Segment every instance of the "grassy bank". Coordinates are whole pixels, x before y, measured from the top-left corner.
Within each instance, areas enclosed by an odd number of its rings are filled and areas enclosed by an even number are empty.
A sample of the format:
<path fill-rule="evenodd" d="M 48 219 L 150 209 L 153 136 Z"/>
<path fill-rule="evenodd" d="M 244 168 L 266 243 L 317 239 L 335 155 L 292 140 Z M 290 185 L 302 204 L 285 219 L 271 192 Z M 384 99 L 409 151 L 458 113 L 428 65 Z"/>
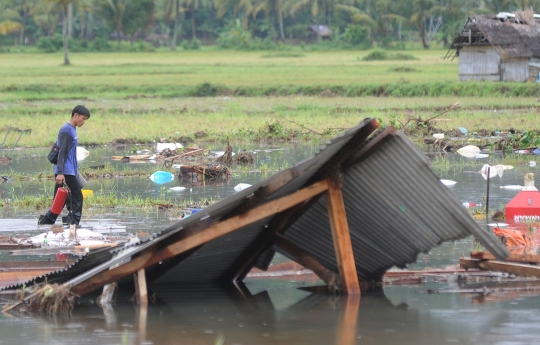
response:
<path fill-rule="evenodd" d="M 471 133 L 482 130 L 503 131 L 513 128 L 518 131 L 540 128 L 540 117 L 536 115 L 539 107 L 538 98 L 525 97 L 513 98 L 491 97 L 476 98 L 442 97 L 383 98 L 371 97 L 354 98 L 297 96 L 293 97 L 249 98 L 224 97 L 165 99 L 154 98 L 146 99 L 84 101 L 92 112 L 92 117 L 78 132 L 81 145 L 110 143 L 116 140 L 138 143 L 157 141 L 163 138 L 172 141 L 181 141 L 188 144 L 204 140 L 223 140 L 228 137 L 241 140 L 325 140 L 357 124 L 365 117 L 377 117 L 383 126 L 390 124 L 399 127 L 411 127 L 416 123 L 410 119 L 427 119 L 435 116 L 459 101 L 459 106 L 433 121 L 434 125 L 442 131 L 451 131 L 463 126 Z M 0 103 L 0 139 L 5 135 L 5 129 L 9 126 L 32 130 L 30 134 L 23 134 L 17 146 L 34 147 L 43 147 L 55 140 L 59 127 L 69 119 L 71 109 L 78 101 L 66 101 L 50 100 L 27 102 L 4 102 Z M 19 136 L 13 131 L 6 140 L 6 147 L 12 147 Z"/>

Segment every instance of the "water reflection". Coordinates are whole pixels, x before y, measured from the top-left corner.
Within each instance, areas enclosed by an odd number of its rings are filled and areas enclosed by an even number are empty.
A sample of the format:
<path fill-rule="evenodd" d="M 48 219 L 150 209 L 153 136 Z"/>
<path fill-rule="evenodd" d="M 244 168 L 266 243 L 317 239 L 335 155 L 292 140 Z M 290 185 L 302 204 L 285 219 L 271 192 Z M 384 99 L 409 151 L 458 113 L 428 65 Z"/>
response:
<path fill-rule="evenodd" d="M 295 288 L 313 284 L 305 282 L 248 279 L 245 287 L 230 289 L 206 286 L 202 287 L 149 285 L 150 305 L 144 306 L 135 305 L 132 293 L 123 291 L 116 297 L 116 303 L 103 309 L 95 305 L 95 296 L 84 300 L 70 316 L 52 318 L 33 315 L 0 315 L 0 343 L 15 344 L 283 344 L 437 344 L 449 343 L 476 344 L 531 344 L 537 342 L 540 331 L 537 326 L 540 319 L 540 295 L 525 286 L 513 286 L 513 293 L 500 294 L 495 286 L 488 292 L 427 294 L 428 290 L 439 290 L 455 286 L 429 282 L 417 287 L 387 286 L 382 290 L 362 295 L 360 299 L 310 294 Z M 164 185 L 155 185 L 147 177 L 91 180 L 88 186 L 96 192 L 155 197 L 163 195 L 173 195 L 176 200 L 208 198 L 224 198 L 234 193 L 233 187 L 240 182 L 254 184 L 266 177 L 259 172 L 237 172 L 229 183 L 208 183 L 186 186 L 186 190 L 173 194 L 167 188 L 180 184 L 179 179 Z M 487 184 L 479 172 L 485 162 L 465 160 L 460 157 L 447 155 L 454 164 L 452 168 L 436 170 L 439 177 L 456 181 L 450 188 L 460 201 L 486 205 Z M 87 220 L 117 220 L 130 231 L 158 231 L 177 221 L 165 212 L 116 209 L 106 215 L 97 215 L 88 210 Z M 410 269 L 436 268 L 458 263 L 461 256 L 468 256 L 474 245 L 472 238 L 446 243 L 420 256 L 417 263 L 410 265 Z M 492 209 L 502 209 L 519 191 L 499 188 L 502 186 L 523 184 L 524 173 L 536 172 L 537 166 L 518 165 L 490 179 L 490 204 Z M 36 160 L 44 154 L 44 150 L 20 150 L 9 168 L 0 167 L 1 174 L 16 172 L 36 173 L 50 169 L 50 164 Z M 259 153 L 259 168 L 262 164 L 291 165 L 313 153 L 313 147 L 292 146 L 286 151 Z M 12 182 L 0 184 L 5 197 L 18 193 L 39 194 L 50 191 L 50 181 Z M 82 164 L 97 165 L 108 161 L 119 151 L 109 148 L 91 150 L 90 158 Z M 36 212 L 4 209 L 3 218 L 37 219 Z M 116 161 L 118 168 L 141 169 L 141 165 L 129 165 Z M 496 156 L 489 161 L 490 165 L 501 164 Z"/>
<path fill-rule="evenodd" d="M 214 287 L 153 287 L 153 303 L 147 306 L 139 306 L 128 301 L 129 295 L 118 295 L 116 304 L 105 310 L 93 305 L 78 306 L 70 317 L 0 316 L 1 343 L 49 344 L 285 344 L 431 344 L 455 343 L 468 344 L 532 344 L 540 332 L 536 326 L 540 318 L 540 298 L 525 296 L 509 301 L 496 300 L 489 304 L 476 304 L 471 295 L 449 294 L 426 294 L 421 290 L 404 287 L 390 287 L 354 298 L 301 293 L 293 298 L 286 290 L 293 290 L 299 283 L 284 283 L 280 286 L 270 283 L 247 281 L 248 289 L 231 290 Z M 260 290 L 261 285 L 267 285 L 266 290 Z"/>

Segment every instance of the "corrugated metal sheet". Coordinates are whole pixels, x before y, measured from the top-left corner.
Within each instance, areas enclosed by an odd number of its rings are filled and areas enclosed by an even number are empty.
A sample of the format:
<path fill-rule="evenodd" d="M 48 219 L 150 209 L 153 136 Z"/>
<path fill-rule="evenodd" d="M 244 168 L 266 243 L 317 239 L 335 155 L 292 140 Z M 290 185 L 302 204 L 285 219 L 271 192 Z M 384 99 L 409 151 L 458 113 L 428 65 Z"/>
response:
<path fill-rule="evenodd" d="M 481 229 L 470 216 L 452 192 L 440 182 L 438 177 L 432 172 L 429 161 L 405 136 L 397 135 L 366 160 L 354 166 L 345 173 L 343 192 L 357 269 L 359 278 L 365 280 L 380 279 L 386 270 L 393 266 L 404 267 L 409 263 L 415 262 L 419 253 L 428 251 L 442 242 L 466 237 L 472 234 L 480 240 L 487 247 L 500 252 L 500 243 L 490 234 Z M 330 270 L 338 272 L 332 241 L 325 198 L 321 198 L 316 205 L 312 208 L 285 233 L 285 237 L 311 254 Z"/>
<path fill-rule="evenodd" d="M 366 138 L 374 128 L 375 119 L 366 119 L 358 126 L 336 138 L 326 147 L 313 157 L 302 162 L 293 167 L 213 205 L 194 215 L 175 224 L 144 243 L 115 249 L 117 256 L 134 255 L 153 244 L 165 245 L 180 238 L 185 230 L 195 227 L 204 229 L 218 221 L 241 213 L 266 202 L 289 194 L 326 177 L 343 162 L 351 167 L 344 172 L 343 193 L 359 277 L 363 279 L 379 279 L 388 267 L 396 266 L 401 267 L 415 261 L 418 253 L 427 251 L 444 241 L 475 235 L 483 245 L 499 258 L 506 258 L 507 252 L 494 236 L 481 230 L 450 190 L 442 184 L 430 168 L 429 160 L 405 137 L 400 135 L 394 136 L 392 131 L 382 131 L 366 143 Z M 260 235 L 266 234 L 268 224 L 281 215 L 277 214 L 210 241 L 173 260 L 163 263 L 163 270 L 157 265 L 150 267 L 148 277 L 159 276 L 155 283 L 187 283 L 219 281 L 230 272 L 231 265 L 247 259 L 246 253 L 254 249 L 254 242 L 263 257 L 258 263 L 265 265 L 272 242 L 261 242 Z M 285 236 L 304 249 L 328 269 L 338 273 L 325 199 L 323 196 L 285 232 Z M 64 272 L 57 280 L 71 281 L 87 279 L 89 272 L 80 274 L 81 269 Z M 286 184 L 271 194 L 262 196 L 258 192 L 287 176 L 292 177 Z M 367 145 L 375 145 L 358 159 L 357 163 L 349 161 Z M 107 267 L 107 262 L 102 261 L 101 267 Z M 386 143 L 376 145 L 379 140 Z M 251 207 L 245 208 L 246 201 Z"/>

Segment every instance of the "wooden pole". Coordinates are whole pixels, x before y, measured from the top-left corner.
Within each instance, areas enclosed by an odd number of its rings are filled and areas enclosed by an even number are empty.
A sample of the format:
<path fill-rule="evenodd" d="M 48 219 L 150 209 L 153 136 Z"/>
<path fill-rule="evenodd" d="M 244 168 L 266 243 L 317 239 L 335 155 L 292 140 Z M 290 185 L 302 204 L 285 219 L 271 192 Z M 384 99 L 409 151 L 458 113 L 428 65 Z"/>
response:
<path fill-rule="evenodd" d="M 146 284 L 145 269 L 143 268 L 138 271 L 134 275 L 136 294 L 136 300 L 138 304 L 145 305 L 148 303 L 147 285 Z"/>
<path fill-rule="evenodd" d="M 341 187 L 339 183 L 336 179 L 328 178 L 328 189 L 326 196 L 328 211 L 338 267 L 340 275 L 343 293 L 347 295 L 360 295 L 360 290 L 350 235 L 347 220 L 345 207 Z"/>

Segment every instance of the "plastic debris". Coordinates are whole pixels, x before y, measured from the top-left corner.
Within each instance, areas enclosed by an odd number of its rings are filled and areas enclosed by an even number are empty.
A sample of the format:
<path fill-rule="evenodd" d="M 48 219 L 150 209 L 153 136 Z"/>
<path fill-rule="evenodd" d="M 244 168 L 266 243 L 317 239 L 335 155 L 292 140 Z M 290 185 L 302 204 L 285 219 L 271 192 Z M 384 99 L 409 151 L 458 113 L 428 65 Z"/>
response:
<path fill-rule="evenodd" d="M 468 202 L 464 202 L 462 203 L 465 208 L 471 208 L 479 207 L 483 206 L 479 203 Z"/>
<path fill-rule="evenodd" d="M 523 149 L 525 150 L 516 150 L 515 153 L 518 154 L 529 154 L 530 152 L 531 151 L 527 150 Z"/>
<path fill-rule="evenodd" d="M 458 127 L 457 129 L 464 135 L 467 135 L 468 133 L 467 129 L 466 129 L 462 127 Z"/>
<path fill-rule="evenodd" d="M 156 171 L 158 172 L 154 172 L 150 177 L 150 179 L 154 182 L 159 184 L 166 183 L 170 182 L 174 180 L 174 176 L 172 173 L 163 171 Z"/>
<path fill-rule="evenodd" d="M 172 151 L 180 148 L 183 148 L 182 144 L 178 143 L 157 143 L 156 146 L 156 150 L 158 153 L 164 151 L 162 150 L 168 149 Z"/>
<path fill-rule="evenodd" d="M 447 186 L 451 186 L 456 184 L 458 182 L 446 179 L 441 179 L 440 181 L 445 185 Z"/>
<path fill-rule="evenodd" d="M 85 229 L 77 229 L 77 240 L 70 238 L 70 229 L 66 229 L 61 232 L 55 232 L 51 231 L 37 235 L 28 239 L 28 241 L 36 245 L 50 246 L 55 247 L 61 247 L 75 245 L 81 241 L 93 241 L 93 244 L 103 244 L 107 243 L 107 238 L 103 235 L 97 232 Z"/>
<path fill-rule="evenodd" d="M 168 188 L 171 190 L 174 191 L 182 191 L 186 189 L 186 187 L 177 186 L 175 187 Z"/>
<path fill-rule="evenodd" d="M 467 145 L 457 150 L 457 153 L 465 157 L 470 158 L 476 158 L 476 157 L 480 152 L 481 151 L 479 147 L 472 145 Z"/>
<path fill-rule="evenodd" d="M 518 190 L 520 190 L 524 188 L 523 186 L 519 185 L 503 185 L 505 186 L 500 186 L 501 189 Z"/>
<path fill-rule="evenodd" d="M 538 164 L 534 161 L 530 161 L 529 164 L 530 167 L 534 167 Z"/>
<path fill-rule="evenodd" d="M 477 154 L 475 158 L 478 159 L 486 158 L 489 157 L 489 154 L 480 153 L 478 154 Z"/>
<path fill-rule="evenodd" d="M 89 156 L 90 152 L 84 148 L 79 146 L 77 146 L 76 151 L 76 159 L 77 161 L 81 161 L 85 159 Z"/>
<path fill-rule="evenodd" d="M 82 189 L 81 191 L 83 195 L 83 199 L 87 199 L 85 198 L 89 197 L 93 196 L 93 190 L 86 189 Z"/>
<path fill-rule="evenodd" d="M 532 152 L 536 155 L 540 155 L 540 148 L 537 148 Z"/>
<path fill-rule="evenodd" d="M 444 133 L 436 133 L 432 135 L 434 136 L 433 137 L 437 139 L 443 139 L 444 137 Z"/>
<path fill-rule="evenodd" d="M 237 192 L 241 191 L 247 188 L 251 187 L 251 185 L 249 184 L 244 183 L 240 183 L 234 187 L 234 190 Z"/>

